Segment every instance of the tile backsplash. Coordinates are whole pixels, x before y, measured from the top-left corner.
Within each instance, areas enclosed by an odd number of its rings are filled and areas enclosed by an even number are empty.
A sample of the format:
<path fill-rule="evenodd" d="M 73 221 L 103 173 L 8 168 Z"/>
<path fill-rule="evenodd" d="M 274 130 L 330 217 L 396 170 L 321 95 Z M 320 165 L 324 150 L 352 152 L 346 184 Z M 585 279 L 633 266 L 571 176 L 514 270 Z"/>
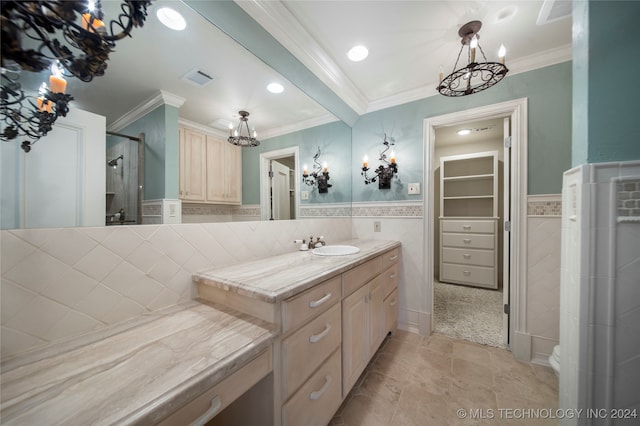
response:
<path fill-rule="evenodd" d="M 1 288 L 1 353 L 3 357 L 59 340 L 75 336 L 152 311 L 190 300 L 196 295 L 190 275 L 200 269 L 233 264 L 296 250 L 294 239 L 307 238 L 311 235 L 323 235 L 328 242 L 339 241 L 351 238 L 351 218 L 329 218 L 310 220 L 133 226 L 10 230 L 0 230 Z"/>

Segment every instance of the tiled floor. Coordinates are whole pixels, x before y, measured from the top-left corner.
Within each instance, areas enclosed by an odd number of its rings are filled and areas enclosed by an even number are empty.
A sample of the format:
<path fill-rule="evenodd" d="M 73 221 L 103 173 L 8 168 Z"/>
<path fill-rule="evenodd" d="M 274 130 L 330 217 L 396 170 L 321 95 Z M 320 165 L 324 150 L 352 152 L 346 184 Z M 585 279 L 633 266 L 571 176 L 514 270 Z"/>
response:
<path fill-rule="evenodd" d="M 549 417 L 557 409 L 558 381 L 551 368 L 516 361 L 508 350 L 473 343 L 435 334 L 427 338 L 400 330 L 395 335 L 387 338 L 331 422 L 332 426 L 418 425 L 422 426 L 459 425 L 556 425 L 558 420 L 531 417 Z"/>

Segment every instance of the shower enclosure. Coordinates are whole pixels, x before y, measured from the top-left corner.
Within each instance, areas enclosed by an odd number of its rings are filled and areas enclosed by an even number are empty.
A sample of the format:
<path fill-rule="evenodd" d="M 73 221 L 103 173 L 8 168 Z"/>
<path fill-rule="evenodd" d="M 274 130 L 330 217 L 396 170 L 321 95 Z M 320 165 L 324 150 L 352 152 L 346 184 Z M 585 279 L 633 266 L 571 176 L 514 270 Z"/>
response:
<path fill-rule="evenodd" d="M 115 225 L 141 224 L 141 205 L 143 197 L 144 179 L 144 133 L 134 136 L 126 135 L 107 131 L 106 146 L 106 207 L 105 222 L 106 226 Z"/>

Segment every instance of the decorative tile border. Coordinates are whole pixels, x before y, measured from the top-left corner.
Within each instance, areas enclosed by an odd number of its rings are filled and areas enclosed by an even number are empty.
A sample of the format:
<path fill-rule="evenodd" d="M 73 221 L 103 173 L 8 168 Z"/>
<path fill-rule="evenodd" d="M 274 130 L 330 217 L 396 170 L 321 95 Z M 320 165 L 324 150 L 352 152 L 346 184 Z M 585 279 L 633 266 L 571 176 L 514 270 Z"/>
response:
<path fill-rule="evenodd" d="M 351 217 L 352 212 L 351 203 L 342 204 L 344 203 L 336 204 L 316 204 L 300 205 L 300 218 L 327 217 Z"/>
<path fill-rule="evenodd" d="M 633 178 L 618 181 L 616 186 L 617 194 L 617 214 L 619 222 L 640 222 L 640 178 Z"/>
<path fill-rule="evenodd" d="M 551 194 L 547 195 L 528 195 L 527 212 L 527 216 L 555 216 L 560 217 L 562 213 L 562 209 L 561 194 Z"/>
<path fill-rule="evenodd" d="M 352 217 L 423 217 L 423 207 L 422 200 L 418 202 L 401 202 L 379 203 L 352 203 Z"/>

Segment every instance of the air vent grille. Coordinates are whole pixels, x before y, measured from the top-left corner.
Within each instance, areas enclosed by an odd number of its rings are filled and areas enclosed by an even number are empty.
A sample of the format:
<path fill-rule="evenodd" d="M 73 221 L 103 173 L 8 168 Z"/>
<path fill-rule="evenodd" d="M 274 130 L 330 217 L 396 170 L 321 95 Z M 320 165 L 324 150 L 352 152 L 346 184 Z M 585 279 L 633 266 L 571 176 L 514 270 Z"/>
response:
<path fill-rule="evenodd" d="M 182 79 L 193 85 L 199 87 L 203 87 L 211 83 L 214 79 L 209 73 L 198 68 L 192 70 L 183 76 Z"/>

